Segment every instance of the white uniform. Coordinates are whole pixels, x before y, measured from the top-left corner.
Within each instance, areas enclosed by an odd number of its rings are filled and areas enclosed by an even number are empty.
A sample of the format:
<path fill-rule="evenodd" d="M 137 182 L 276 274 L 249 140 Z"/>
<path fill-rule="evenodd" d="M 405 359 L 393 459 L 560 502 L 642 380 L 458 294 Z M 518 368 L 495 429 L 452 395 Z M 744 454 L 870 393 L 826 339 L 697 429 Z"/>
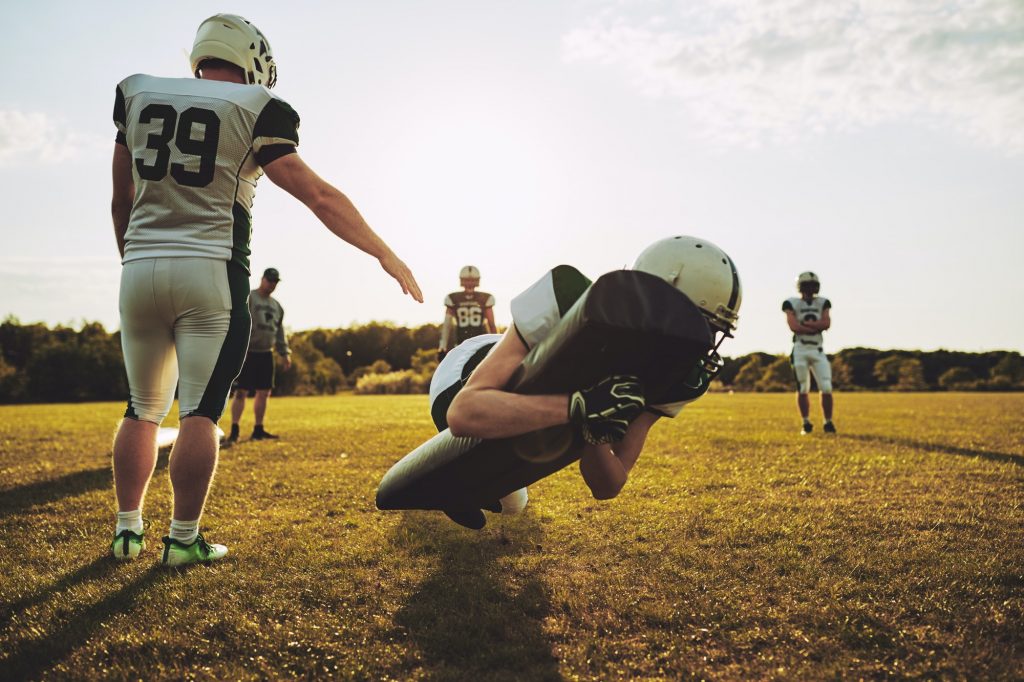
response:
<path fill-rule="evenodd" d="M 526 347 L 531 349 L 548 337 L 591 284 L 590 280 L 570 266 L 560 265 L 547 273 L 534 284 L 512 300 L 511 309 L 514 327 Z M 455 396 L 468 380 L 472 372 L 503 336 L 499 334 L 485 334 L 468 339 L 447 354 L 436 370 L 430 385 L 431 416 L 440 431 L 447 427 L 447 410 Z M 663 416 L 675 418 L 686 404 L 694 401 L 706 392 L 710 379 L 699 362 L 693 373 L 678 386 L 673 388 L 660 404 L 650 405 L 649 409 Z M 503 511 L 519 510 L 524 507 L 528 498 L 525 487 L 501 500 Z"/>
<path fill-rule="evenodd" d="M 821 332 L 810 334 L 794 334 L 791 358 L 798 384 L 798 392 L 809 393 L 812 373 L 822 393 L 832 393 L 832 375 L 830 363 L 823 348 L 823 337 Z M 782 305 L 782 311 L 794 311 L 797 320 L 801 322 L 821 320 L 825 310 L 832 308 L 828 298 L 814 296 L 809 302 L 802 297 L 787 298 Z"/>
<path fill-rule="evenodd" d="M 122 342 L 131 395 L 125 416 L 159 423 L 168 412 L 178 383 L 181 417 L 201 415 L 217 421 L 225 407 L 229 386 L 243 364 L 251 322 L 247 306 L 252 204 L 256 184 L 264 165 L 295 150 L 299 120 L 294 110 L 264 87 L 209 80 L 165 78 L 134 74 L 117 85 L 113 118 L 118 131 L 117 140 L 131 153 L 135 198 L 125 238 L 120 301 Z"/>

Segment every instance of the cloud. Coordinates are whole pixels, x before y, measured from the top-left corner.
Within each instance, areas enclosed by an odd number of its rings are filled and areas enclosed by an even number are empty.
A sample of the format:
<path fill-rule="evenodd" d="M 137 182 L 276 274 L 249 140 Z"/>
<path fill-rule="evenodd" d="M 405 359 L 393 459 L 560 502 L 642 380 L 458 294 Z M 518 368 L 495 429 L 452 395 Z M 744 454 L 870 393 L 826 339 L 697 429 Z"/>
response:
<path fill-rule="evenodd" d="M 949 128 L 1014 155 L 1024 152 L 1024 4 L 1018 0 L 952 0 L 940 3 L 929 0 L 646 0 L 602 3 L 580 26 L 563 36 L 563 56 L 569 62 L 592 62 L 621 69 L 644 94 L 680 100 L 702 134 L 722 144 L 754 146 L 765 143 L 784 143 L 810 134 L 857 129 L 891 120 Z"/>
<path fill-rule="evenodd" d="M 0 166 L 7 166 L 17 163 L 50 164 L 73 160 L 109 147 L 110 140 L 104 140 L 95 135 L 85 134 L 72 130 L 66 121 L 42 112 L 29 112 L 12 109 L 0 109 Z"/>

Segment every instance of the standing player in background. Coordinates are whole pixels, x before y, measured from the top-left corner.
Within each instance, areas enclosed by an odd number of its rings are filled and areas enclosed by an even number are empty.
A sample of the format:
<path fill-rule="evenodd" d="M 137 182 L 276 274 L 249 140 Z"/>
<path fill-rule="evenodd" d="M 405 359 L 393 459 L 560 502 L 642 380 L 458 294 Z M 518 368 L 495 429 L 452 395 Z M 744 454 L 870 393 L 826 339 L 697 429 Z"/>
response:
<path fill-rule="evenodd" d="M 231 428 L 224 444 L 232 444 L 239 439 L 239 422 L 244 411 L 247 394 L 252 396 L 255 425 L 250 438 L 254 440 L 279 438 L 264 429 L 264 421 L 268 400 L 275 383 L 275 371 L 274 350 L 282 357 L 285 371 L 291 367 L 290 351 L 283 325 L 283 307 L 272 295 L 281 279 L 277 268 L 267 268 L 262 276 L 260 286 L 249 293 L 248 304 L 252 325 L 246 357 L 241 371 L 235 383 L 235 393 L 231 408 Z"/>
<path fill-rule="evenodd" d="M 291 107 L 268 90 L 276 83 L 276 66 L 268 40 L 255 26 L 240 16 L 217 14 L 200 24 L 190 57 L 194 78 L 160 78 L 137 73 L 116 86 L 113 117 L 117 130 L 112 165 L 112 216 L 117 247 L 122 258 L 120 309 L 123 351 L 130 392 L 129 404 L 114 441 L 112 464 L 118 512 L 112 550 L 116 559 L 134 559 L 144 547 L 142 505 L 157 459 L 156 434 L 179 389 L 180 430 L 168 463 L 174 507 L 169 534 L 164 539 L 163 564 L 173 566 L 220 559 L 227 554 L 226 546 L 207 543 L 197 530 L 219 455 L 216 425 L 226 404 L 229 387 L 241 368 L 251 328 L 247 304 L 252 206 L 257 181 L 263 174 L 305 204 L 333 234 L 372 256 L 416 300 L 422 302 L 421 292 L 410 270 L 366 223 L 346 196 L 315 174 L 297 155 L 299 117 Z"/>
<path fill-rule="evenodd" d="M 480 272 L 475 266 L 467 265 L 460 270 L 460 283 L 464 290 L 451 293 L 445 297 L 446 315 L 442 325 L 439 358 L 443 359 L 446 353 L 467 339 L 484 334 L 496 332 L 496 327 L 493 312 L 495 301 L 491 294 L 477 290 L 480 283 Z"/>
<path fill-rule="evenodd" d="M 781 309 L 786 313 L 788 325 L 793 334 L 793 349 L 791 358 L 798 384 L 797 404 L 803 421 L 801 433 L 805 435 L 812 432 L 813 426 L 809 419 L 809 394 L 812 372 L 818 385 L 821 396 L 821 405 L 824 417 L 824 433 L 837 433 L 832 420 L 833 406 L 831 365 L 823 349 L 822 332 L 830 328 L 830 314 L 831 304 L 828 299 L 817 295 L 820 290 L 820 280 L 816 274 L 810 271 L 799 274 L 796 285 L 801 296 L 785 299 Z"/>

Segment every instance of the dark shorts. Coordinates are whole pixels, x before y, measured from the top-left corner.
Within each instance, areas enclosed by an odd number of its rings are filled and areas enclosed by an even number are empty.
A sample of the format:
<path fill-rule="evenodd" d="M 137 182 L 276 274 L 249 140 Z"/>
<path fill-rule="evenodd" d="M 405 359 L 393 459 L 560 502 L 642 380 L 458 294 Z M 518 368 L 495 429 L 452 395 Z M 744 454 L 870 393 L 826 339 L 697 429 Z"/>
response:
<path fill-rule="evenodd" d="M 242 369 L 235 382 L 235 388 L 248 391 L 265 390 L 273 389 L 275 385 L 275 366 L 273 351 L 255 352 L 250 351 L 246 356 Z"/>

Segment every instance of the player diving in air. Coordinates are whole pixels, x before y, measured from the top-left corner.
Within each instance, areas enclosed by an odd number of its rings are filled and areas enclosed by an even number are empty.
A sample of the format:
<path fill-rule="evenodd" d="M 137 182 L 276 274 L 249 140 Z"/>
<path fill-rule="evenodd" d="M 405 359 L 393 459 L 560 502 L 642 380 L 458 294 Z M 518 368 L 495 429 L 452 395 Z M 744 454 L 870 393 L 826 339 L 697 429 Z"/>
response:
<path fill-rule="evenodd" d="M 480 272 L 475 266 L 467 265 L 460 270 L 460 284 L 464 289 L 448 294 L 445 299 L 446 315 L 442 325 L 439 352 L 440 360 L 453 348 L 470 338 L 496 331 L 493 309 L 495 303 L 493 295 L 478 290 L 480 282 Z"/>
<path fill-rule="evenodd" d="M 452 435 L 491 439 L 511 437 L 558 425 L 572 424 L 581 430 L 586 443 L 580 459 L 580 471 L 595 499 L 611 499 L 620 493 L 641 453 L 649 430 L 661 417 L 675 418 L 684 406 L 703 395 L 721 364 L 717 351 L 718 345 L 735 330 L 741 301 L 741 285 L 735 266 L 727 254 L 707 240 L 680 235 L 655 242 L 641 253 L 632 269 L 662 277 L 699 306 L 716 337 L 715 350 L 695 365 L 685 380 L 646 405 L 643 386 L 632 376 L 610 376 L 590 387 L 582 386 L 570 395 L 526 395 L 509 392 L 505 388 L 528 352 L 551 334 L 562 318 L 589 287 L 591 281 L 570 265 L 557 266 L 511 301 L 512 323 L 505 333 L 476 336 L 457 346 L 438 366 L 430 386 L 431 415 L 438 429 L 450 428 Z M 471 528 L 482 528 L 485 522 L 482 511 L 446 512 L 454 521 Z M 528 501 L 525 487 L 500 500 L 505 512 L 521 511 Z"/>
<path fill-rule="evenodd" d="M 836 434 L 836 429 L 832 421 L 833 406 L 831 365 L 823 349 L 822 333 L 830 328 L 831 322 L 830 316 L 831 302 L 826 298 L 817 295 L 820 290 L 820 280 L 815 273 L 808 271 L 800 274 L 796 282 L 800 296 L 786 299 L 782 305 L 782 310 L 786 313 L 788 326 L 793 333 L 793 347 L 791 359 L 798 384 L 797 405 L 803 421 L 801 435 L 812 433 L 813 425 L 809 419 L 809 395 L 812 373 L 819 388 L 824 419 L 823 432 Z"/>
<path fill-rule="evenodd" d="M 224 545 L 207 543 L 199 531 L 199 522 L 219 455 L 216 425 L 224 409 L 230 385 L 242 366 L 251 327 L 247 303 L 252 205 L 257 180 L 264 174 L 308 207 L 332 233 L 375 258 L 411 297 L 422 303 L 421 292 L 410 270 L 367 224 L 346 196 L 315 174 L 297 154 L 299 117 L 292 108 L 269 90 L 276 82 L 276 66 L 268 40 L 255 26 L 240 16 L 220 14 L 203 21 L 198 30 L 190 60 L 195 78 L 163 78 L 137 74 L 117 84 L 113 115 L 117 131 L 112 167 L 113 183 L 112 214 L 117 245 L 122 261 L 120 308 L 123 351 L 131 396 L 115 440 L 112 460 L 118 513 L 112 550 L 116 559 L 134 559 L 145 546 L 142 505 L 157 460 L 156 433 L 178 390 L 181 428 L 170 457 L 169 471 L 173 494 L 173 514 L 161 561 L 171 566 L 221 559 L 228 551 Z"/>

